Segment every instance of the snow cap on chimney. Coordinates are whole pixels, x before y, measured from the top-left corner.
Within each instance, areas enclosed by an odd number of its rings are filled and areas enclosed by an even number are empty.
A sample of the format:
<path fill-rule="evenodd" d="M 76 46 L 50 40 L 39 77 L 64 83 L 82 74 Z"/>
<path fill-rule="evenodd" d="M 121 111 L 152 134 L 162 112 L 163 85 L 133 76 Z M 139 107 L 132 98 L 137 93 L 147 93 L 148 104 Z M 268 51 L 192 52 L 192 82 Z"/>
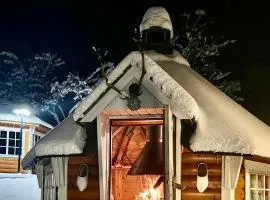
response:
<path fill-rule="evenodd" d="M 149 29 L 152 27 L 160 27 L 166 29 L 170 31 L 170 38 L 174 37 L 173 36 L 173 28 L 171 20 L 169 15 L 166 9 L 162 7 L 150 7 L 146 12 L 140 25 L 140 31 L 142 34 L 142 31 Z"/>

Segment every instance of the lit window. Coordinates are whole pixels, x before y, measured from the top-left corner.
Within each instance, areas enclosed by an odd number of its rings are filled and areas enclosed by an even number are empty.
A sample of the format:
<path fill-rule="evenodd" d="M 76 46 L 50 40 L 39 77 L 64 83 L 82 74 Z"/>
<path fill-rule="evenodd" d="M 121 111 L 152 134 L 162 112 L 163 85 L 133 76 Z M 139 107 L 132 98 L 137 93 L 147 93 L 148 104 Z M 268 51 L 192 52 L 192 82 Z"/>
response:
<path fill-rule="evenodd" d="M 249 200 L 269 200 L 270 198 L 270 164 L 268 164 L 246 160 L 245 163 L 245 191 L 246 199 Z"/>
<path fill-rule="evenodd" d="M 20 149 L 19 150 L 20 140 L 20 132 L 10 131 L 5 130 L 1 130 L 0 133 L 0 154 L 9 155 L 19 155 Z"/>

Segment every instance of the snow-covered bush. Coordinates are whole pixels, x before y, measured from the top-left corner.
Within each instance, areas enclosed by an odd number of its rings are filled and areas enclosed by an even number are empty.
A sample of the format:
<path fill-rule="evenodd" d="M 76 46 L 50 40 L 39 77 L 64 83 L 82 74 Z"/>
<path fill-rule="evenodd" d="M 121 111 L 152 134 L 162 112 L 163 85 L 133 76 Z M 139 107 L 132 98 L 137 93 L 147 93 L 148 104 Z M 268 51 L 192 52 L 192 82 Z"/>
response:
<path fill-rule="evenodd" d="M 222 37 L 209 35 L 207 32 L 213 22 L 205 20 L 206 12 L 203 10 L 197 10 L 193 13 L 184 13 L 181 15 L 180 22 L 178 22 L 179 26 L 177 26 L 178 30 L 175 37 L 173 38 L 173 42 L 174 48 L 178 50 L 189 62 L 192 68 L 194 68 L 197 72 L 203 76 L 218 88 L 233 99 L 238 102 L 244 99 L 238 95 L 241 88 L 240 82 L 236 80 L 230 80 L 228 76 L 232 73 L 230 72 L 225 72 L 219 69 L 216 65 L 216 57 L 220 56 L 221 49 L 227 46 L 236 42 L 235 40 L 226 40 Z"/>
<path fill-rule="evenodd" d="M 23 104 L 27 104 L 31 106 L 36 112 L 44 111 L 48 112 L 53 115 L 56 121 L 59 122 L 59 117 L 56 113 L 55 107 L 60 108 L 59 106 L 51 104 L 52 95 L 50 91 L 51 84 L 57 80 L 55 75 L 55 71 L 60 67 L 65 64 L 65 61 L 56 54 L 50 53 L 45 53 L 37 54 L 32 58 L 27 59 L 23 60 L 19 59 L 15 54 L 11 52 L 0 52 L 0 97 L 0 105 L 7 107 L 13 108 L 18 105 Z"/>

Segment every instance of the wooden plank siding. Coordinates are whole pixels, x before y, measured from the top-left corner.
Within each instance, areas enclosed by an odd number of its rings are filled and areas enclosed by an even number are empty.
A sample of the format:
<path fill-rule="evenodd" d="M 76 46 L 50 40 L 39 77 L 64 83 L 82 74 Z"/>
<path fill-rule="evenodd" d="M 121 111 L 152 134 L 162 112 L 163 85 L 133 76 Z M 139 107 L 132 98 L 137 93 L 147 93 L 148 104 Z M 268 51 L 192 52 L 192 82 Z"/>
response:
<path fill-rule="evenodd" d="M 241 169 L 238 180 L 237 185 L 235 191 L 235 200 L 244 200 L 245 198 L 245 172 L 244 163 L 243 161 L 241 168 Z M 270 159 L 258 156 L 244 156 L 244 160 L 249 160 L 264 163 L 270 164 Z"/>
<path fill-rule="evenodd" d="M 100 199 L 99 188 L 99 179 L 98 166 L 97 155 L 93 154 L 87 154 L 89 155 L 81 156 L 75 156 L 69 157 L 68 166 L 68 200 L 98 200 Z M 77 177 L 79 168 L 81 164 L 87 164 L 89 168 L 88 185 L 85 191 L 80 192 L 78 188 L 77 187 Z"/>
<path fill-rule="evenodd" d="M 221 198 L 221 156 L 216 154 L 193 153 L 185 149 L 182 154 L 182 185 L 186 187 L 181 193 L 182 195 L 182 200 L 220 200 Z M 197 189 L 197 167 L 200 162 L 206 163 L 208 168 L 208 175 L 209 181 L 208 188 L 201 194 Z"/>
<path fill-rule="evenodd" d="M 245 194 L 244 190 L 245 188 L 245 173 L 243 163 L 241 169 L 239 176 L 237 184 L 235 190 L 235 200 L 244 200 Z"/>
<path fill-rule="evenodd" d="M 11 156 L 7 155 L 3 157 L 0 157 L 0 173 L 17 173 L 18 171 L 18 156 L 14 155 Z M 29 136 L 29 130 L 24 130 L 24 132 L 23 137 L 24 137 L 22 141 L 24 142 L 22 145 L 22 153 L 23 151 L 25 155 L 29 150 L 29 141 L 30 143 Z M 29 171 L 27 170 L 23 170 L 22 166 L 20 169 L 21 174 L 22 173 L 26 173 Z"/>
<path fill-rule="evenodd" d="M 18 168 L 17 164 L 18 166 L 18 157 L 0 157 L 0 173 L 17 173 Z"/>

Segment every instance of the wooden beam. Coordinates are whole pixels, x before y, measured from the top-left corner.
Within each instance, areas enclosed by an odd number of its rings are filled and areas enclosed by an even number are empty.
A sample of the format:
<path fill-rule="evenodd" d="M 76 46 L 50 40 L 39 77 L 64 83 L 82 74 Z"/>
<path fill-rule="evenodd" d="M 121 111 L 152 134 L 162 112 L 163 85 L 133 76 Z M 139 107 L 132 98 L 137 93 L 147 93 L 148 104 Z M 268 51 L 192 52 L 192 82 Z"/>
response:
<path fill-rule="evenodd" d="M 107 133 L 110 133 L 110 126 L 108 116 L 105 115 L 101 113 L 101 114 L 97 116 L 97 131 L 98 151 L 98 155 L 99 177 L 100 195 L 100 199 L 105 200 L 109 200 L 109 196 L 108 195 L 110 191 L 110 161 L 109 163 L 110 157 L 110 135 Z"/>
<path fill-rule="evenodd" d="M 92 104 L 83 114 L 84 114 L 83 118 L 79 119 L 80 122 L 92 122 L 106 107 L 117 95 L 119 95 L 115 90 L 111 89 L 108 86 L 107 87 L 105 82 L 103 82 L 98 86 L 102 87 L 103 86 L 105 90 L 105 91 L 100 94 L 99 96 Z M 123 90 L 126 85 L 126 83 L 130 82 L 133 79 L 134 75 L 134 69 L 129 66 L 126 68 L 126 72 L 121 75 L 120 76 L 118 79 L 113 82 L 113 83 L 119 90 Z"/>
<path fill-rule="evenodd" d="M 144 127 L 140 127 L 140 131 L 139 132 L 143 139 L 146 139 L 146 129 Z"/>
<path fill-rule="evenodd" d="M 164 196 L 166 200 L 172 200 L 173 198 L 173 190 L 172 186 L 173 168 L 173 119 L 171 110 L 169 105 L 166 105 L 165 108 L 165 117 L 164 115 L 165 123 L 164 135 L 165 157 L 165 173 L 164 186 L 165 194 Z"/>
<path fill-rule="evenodd" d="M 118 127 L 112 134 L 112 138 L 114 138 L 114 137 L 125 129 L 125 127 Z"/>
<path fill-rule="evenodd" d="M 121 200 L 123 199 L 123 192 L 125 191 L 122 191 L 123 179 L 123 173 L 122 171 L 124 170 L 120 169 L 115 169 L 114 171 L 115 175 L 115 179 L 114 190 L 115 195 L 114 199 Z"/>
<path fill-rule="evenodd" d="M 134 126 L 151 125 L 162 125 L 164 124 L 163 119 L 142 119 L 138 120 L 134 119 L 129 119 L 131 120 L 112 120 L 111 123 L 112 126 Z"/>
<path fill-rule="evenodd" d="M 182 160 L 181 143 L 181 119 L 177 118 L 176 117 L 175 124 L 175 159 L 175 172 L 174 181 L 177 183 L 181 184 L 181 174 L 182 174 L 181 170 Z M 181 190 L 175 190 L 175 199 L 179 200 L 180 198 L 181 200 Z"/>
<path fill-rule="evenodd" d="M 114 160 L 114 163 L 113 164 L 117 166 L 117 165 L 121 165 L 121 161 L 122 161 L 124 155 L 126 155 L 127 147 L 129 143 L 131 138 L 133 135 L 132 131 L 134 130 L 134 127 L 128 127 L 126 131 L 123 136 L 123 140 L 122 138 L 121 143 L 118 144 L 119 146 L 118 150 L 116 154 L 116 156 Z"/>

